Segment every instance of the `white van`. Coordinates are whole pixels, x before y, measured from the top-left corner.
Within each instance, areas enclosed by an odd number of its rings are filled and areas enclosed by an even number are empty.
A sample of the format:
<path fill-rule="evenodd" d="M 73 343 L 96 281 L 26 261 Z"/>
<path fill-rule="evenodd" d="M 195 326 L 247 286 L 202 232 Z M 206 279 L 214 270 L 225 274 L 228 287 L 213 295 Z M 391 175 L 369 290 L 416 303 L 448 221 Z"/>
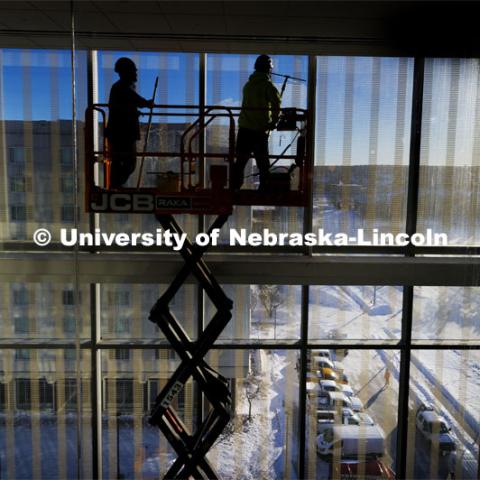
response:
<path fill-rule="evenodd" d="M 339 411 L 343 408 L 351 408 L 351 403 L 348 397 L 340 392 L 336 391 L 334 392 L 322 392 L 317 398 L 317 403 L 318 409 L 323 410 L 337 410 Z"/>
<path fill-rule="evenodd" d="M 385 452 L 385 438 L 383 432 L 375 425 L 336 425 L 324 431 L 324 432 L 317 437 L 317 454 L 328 458 L 337 457 L 344 459 L 356 459 L 377 458 L 383 456 Z"/>
<path fill-rule="evenodd" d="M 364 410 L 364 406 L 360 399 L 358 397 L 354 396 L 349 396 L 351 397 L 348 397 L 351 403 L 352 407 L 351 407 L 354 412 L 361 412 Z"/>

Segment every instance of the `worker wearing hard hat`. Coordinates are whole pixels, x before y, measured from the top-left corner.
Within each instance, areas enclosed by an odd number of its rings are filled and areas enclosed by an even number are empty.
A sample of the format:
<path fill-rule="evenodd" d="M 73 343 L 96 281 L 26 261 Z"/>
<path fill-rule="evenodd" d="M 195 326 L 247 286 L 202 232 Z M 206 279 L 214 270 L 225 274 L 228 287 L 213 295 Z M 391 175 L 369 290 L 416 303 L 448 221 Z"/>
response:
<path fill-rule="evenodd" d="M 122 57 L 116 61 L 114 69 L 120 78 L 111 88 L 109 100 L 109 115 L 106 135 L 109 141 L 112 165 L 111 163 L 110 187 L 117 188 L 125 184 L 136 167 L 136 141 L 140 139 L 139 113 L 138 108 L 153 106 L 153 100 L 146 100 L 135 92 L 135 85 L 137 78 L 137 69 L 135 63 L 127 57 Z"/>
<path fill-rule="evenodd" d="M 236 148 L 237 160 L 234 165 L 232 178 L 233 188 L 238 189 L 242 186 L 245 166 L 253 154 L 259 171 L 260 181 L 260 190 L 265 190 L 270 166 L 268 146 L 268 140 L 269 132 L 275 128 L 279 120 L 281 97 L 271 80 L 271 74 L 273 67 L 271 58 L 266 55 L 260 55 L 256 60 L 254 67 L 255 71 L 244 86 L 243 91 L 242 109 L 238 121 L 239 128 L 237 138 Z"/>

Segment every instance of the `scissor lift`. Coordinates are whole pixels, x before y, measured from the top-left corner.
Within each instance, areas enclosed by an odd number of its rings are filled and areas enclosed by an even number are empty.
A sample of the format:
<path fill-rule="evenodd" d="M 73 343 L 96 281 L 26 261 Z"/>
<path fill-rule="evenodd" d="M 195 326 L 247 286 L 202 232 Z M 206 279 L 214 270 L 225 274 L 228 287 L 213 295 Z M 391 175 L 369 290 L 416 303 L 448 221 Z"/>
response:
<path fill-rule="evenodd" d="M 280 183 L 267 192 L 250 190 L 233 191 L 230 187 L 232 167 L 235 159 L 235 118 L 240 111 L 236 107 L 216 107 L 154 106 L 153 115 L 172 116 L 172 111 L 181 116 L 198 116 L 182 133 L 180 153 L 144 151 L 138 155 L 142 160 L 136 188 L 110 188 L 110 158 L 108 144 L 104 136 L 108 105 L 93 105 L 87 109 L 85 135 L 86 210 L 95 213 L 131 213 L 154 214 L 164 230 L 179 234 L 184 233 L 174 218 L 174 214 L 211 214 L 216 216 L 207 233 L 223 227 L 235 205 L 305 206 L 307 199 L 307 187 L 311 166 L 304 149 L 307 132 L 305 110 L 290 109 L 284 113 L 282 121 L 285 129 L 291 129 L 301 122 L 296 155 L 272 156 L 291 163 L 290 169 L 299 168 L 297 189 L 293 191 L 285 187 L 285 174 L 280 175 Z M 232 317 L 233 301 L 227 297 L 202 258 L 208 247 L 192 244 L 187 238 L 180 253 L 185 263 L 170 285 L 151 310 L 149 319 L 160 328 L 181 359 L 181 363 L 158 396 L 148 422 L 159 427 L 178 455 L 164 478 L 176 478 L 217 479 L 218 475 L 205 456 L 229 421 L 232 402 L 227 380 L 207 364 L 203 359 Z M 194 275 L 200 285 L 218 310 L 197 340 L 193 342 L 170 310 L 169 305 L 190 274 Z M 171 405 L 173 400 L 190 378 L 194 379 L 213 408 L 195 432 L 190 432 Z M 173 185 L 143 186 L 143 166 L 147 158 L 177 158 L 178 170 L 166 176 L 175 178 Z M 222 117 L 228 120 L 228 144 L 219 152 L 194 152 L 196 141 L 214 120 Z M 205 165 L 211 161 L 208 185 Z"/>

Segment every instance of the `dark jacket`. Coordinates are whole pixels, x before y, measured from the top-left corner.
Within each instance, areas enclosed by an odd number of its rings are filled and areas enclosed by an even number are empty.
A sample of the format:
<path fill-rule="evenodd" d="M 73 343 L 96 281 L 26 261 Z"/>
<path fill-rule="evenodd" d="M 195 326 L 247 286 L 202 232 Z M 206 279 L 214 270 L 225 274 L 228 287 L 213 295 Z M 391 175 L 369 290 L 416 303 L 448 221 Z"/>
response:
<path fill-rule="evenodd" d="M 281 100 L 280 95 L 267 73 L 255 72 L 249 78 L 243 89 L 243 94 L 242 109 L 238 120 L 239 127 L 257 131 L 266 131 L 272 129 L 278 121 Z M 263 109 L 265 110 L 246 110 L 246 107 Z"/>
<path fill-rule="evenodd" d="M 133 85 L 120 79 L 112 85 L 109 100 L 109 115 L 106 136 L 112 141 L 133 142 L 140 139 L 139 117 L 139 113 L 137 109 L 148 106 L 148 101 L 136 93 Z"/>

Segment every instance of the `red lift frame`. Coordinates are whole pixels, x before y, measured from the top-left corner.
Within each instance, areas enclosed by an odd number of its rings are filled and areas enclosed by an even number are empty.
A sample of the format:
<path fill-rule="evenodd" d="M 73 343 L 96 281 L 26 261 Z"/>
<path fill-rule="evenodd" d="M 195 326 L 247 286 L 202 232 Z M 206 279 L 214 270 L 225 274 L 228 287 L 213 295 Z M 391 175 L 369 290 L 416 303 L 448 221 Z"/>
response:
<path fill-rule="evenodd" d="M 311 176 L 312 162 L 308 161 L 307 153 L 303 152 L 297 155 L 269 156 L 275 160 L 290 160 L 299 167 L 298 186 L 297 190 L 271 190 L 266 192 L 244 189 L 234 192 L 229 187 L 230 183 L 229 179 L 235 159 L 235 117 L 239 115 L 240 107 L 207 106 L 202 109 L 198 106 L 170 105 L 155 105 L 152 116 L 167 116 L 198 117 L 182 134 L 180 152 L 151 152 L 137 153 L 137 157 L 171 158 L 178 158 L 179 162 L 180 187 L 178 191 L 166 191 L 160 188 L 145 187 L 133 188 L 109 188 L 110 167 L 111 163 L 108 142 L 105 137 L 108 104 L 96 104 L 87 108 L 85 126 L 85 150 L 86 208 L 87 212 L 105 213 L 206 214 L 217 214 L 222 215 L 231 213 L 234 205 L 253 205 L 301 207 L 307 205 L 308 195 L 308 183 Z M 228 143 L 223 147 L 226 152 L 194 152 L 194 142 L 214 120 L 221 117 L 228 118 Z M 212 185 L 205 185 L 205 174 L 204 169 L 205 159 L 212 159 L 222 163 L 211 176 L 216 179 Z M 305 143 L 308 143 L 308 128 L 306 111 L 302 109 L 289 109 L 290 113 L 294 110 L 305 124 L 300 133 L 305 136 Z M 99 185 L 95 179 L 95 164 L 103 166 L 103 185 Z M 193 185 L 193 176 L 198 172 L 197 185 Z M 95 146 L 101 141 L 101 148 Z M 95 134 L 99 130 L 101 134 Z"/>

